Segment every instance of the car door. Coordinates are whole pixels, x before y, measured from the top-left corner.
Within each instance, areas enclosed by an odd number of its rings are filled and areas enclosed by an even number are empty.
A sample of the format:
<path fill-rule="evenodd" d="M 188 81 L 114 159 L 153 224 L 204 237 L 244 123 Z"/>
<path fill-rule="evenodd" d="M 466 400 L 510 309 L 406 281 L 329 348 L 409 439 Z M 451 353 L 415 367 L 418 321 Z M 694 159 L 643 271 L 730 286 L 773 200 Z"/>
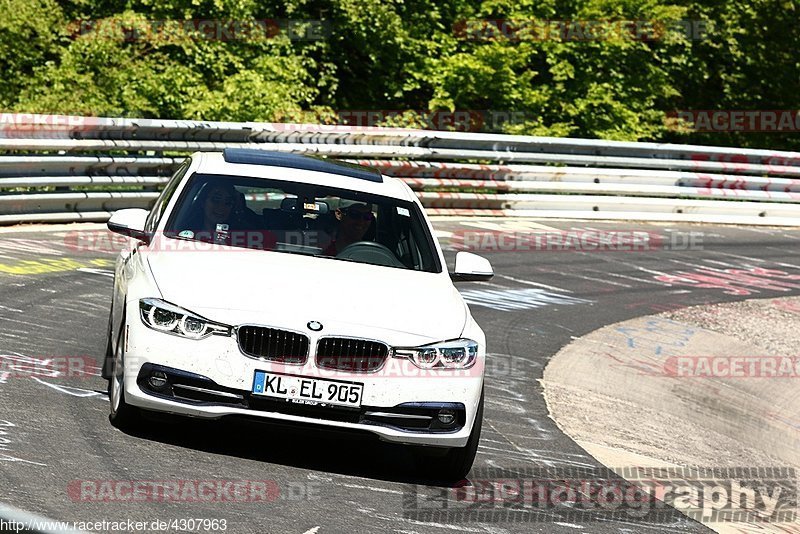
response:
<path fill-rule="evenodd" d="M 137 273 L 142 273 L 145 266 L 142 262 L 140 247 L 145 246 L 144 242 L 131 238 L 120 253 L 115 266 L 114 287 L 112 303 L 112 339 L 116 340 L 119 333 L 129 284 Z M 155 202 L 145 223 L 145 230 L 152 235 L 156 230 L 173 195 L 184 178 L 192 162 L 192 158 L 186 158 L 169 180 L 161 194 Z"/>

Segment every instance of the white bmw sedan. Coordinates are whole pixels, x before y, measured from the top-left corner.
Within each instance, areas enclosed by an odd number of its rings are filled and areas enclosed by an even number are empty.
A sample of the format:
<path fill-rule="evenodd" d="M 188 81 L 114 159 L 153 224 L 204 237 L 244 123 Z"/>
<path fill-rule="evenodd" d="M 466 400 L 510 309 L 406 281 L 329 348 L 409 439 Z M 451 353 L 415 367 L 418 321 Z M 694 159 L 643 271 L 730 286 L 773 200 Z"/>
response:
<path fill-rule="evenodd" d="M 383 176 L 370 168 L 297 155 L 249 149 L 227 149 L 221 153 L 194 153 L 174 174 L 151 210 L 120 209 L 107 223 L 110 230 L 130 237 L 116 264 L 104 375 L 109 380 L 110 422 L 119 427 L 136 424 L 143 412 L 161 412 L 213 419 L 242 415 L 372 433 L 385 441 L 412 445 L 433 477 L 459 479 L 469 473 L 478 447 L 483 409 L 485 337 L 452 281 L 490 279 L 493 271 L 487 260 L 464 251 L 457 254 L 453 273 L 447 272 L 444 256 L 418 199 L 401 180 Z"/>

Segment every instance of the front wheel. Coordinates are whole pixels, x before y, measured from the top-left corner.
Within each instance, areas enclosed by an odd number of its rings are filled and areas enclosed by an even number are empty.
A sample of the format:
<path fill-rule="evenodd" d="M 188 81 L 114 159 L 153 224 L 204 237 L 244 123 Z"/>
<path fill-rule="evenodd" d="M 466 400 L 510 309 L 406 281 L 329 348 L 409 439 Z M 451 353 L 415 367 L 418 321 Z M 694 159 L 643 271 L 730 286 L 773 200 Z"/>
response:
<path fill-rule="evenodd" d="M 113 342 L 112 331 L 113 309 L 113 301 L 112 303 L 112 309 L 109 315 L 109 319 L 107 329 L 107 343 L 103 360 L 103 364 L 101 370 L 101 377 L 107 380 L 110 380 L 113 366 L 115 344 Z"/>
<path fill-rule="evenodd" d="M 478 449 L 482 425 L 484 402 L 484 395 L 482 391 L 471 434 L 465 446 L 448 449 L 444 454 L 432 454 L 423 450 L 418 453 L 418 459 L 422 469 L 421 475 L 427 478 L 450 482 L 459 481 L 465 478 L 471 469 Z"/>
<path fill-rule="evenodd" d="M 140 421 L 140 411 L 135 407 L 130 405 L 125 401 L 124 386 L 124 335 L 125 317 L 123 316 L 122 326 L 116 340 L 111 367 L 110 378 L 108 384 L 108 395 L 110 403 L 110 409 L 109 420 L 113 426 L 122 430 L 134 428 Z"/>

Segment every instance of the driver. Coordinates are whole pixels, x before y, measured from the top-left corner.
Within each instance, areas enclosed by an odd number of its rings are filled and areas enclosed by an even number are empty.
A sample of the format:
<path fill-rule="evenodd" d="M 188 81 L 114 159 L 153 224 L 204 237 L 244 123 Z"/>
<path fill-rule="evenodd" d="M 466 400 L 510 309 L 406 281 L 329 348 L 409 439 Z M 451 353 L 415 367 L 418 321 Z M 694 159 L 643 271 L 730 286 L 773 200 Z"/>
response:
<path fill-rule="evenodd" d="M 375 217 L 372 211 L 372 204 L 364 203 L 342 199 L 335 213 L 337 224 L 332 240 L 328 246 L 322 251 L 322 255 L 335 256 L 343 250 L 347 246 L 363 240 L 365 235 L 374 221 Z"/>
<path fill-rule="evenodd" d="M 188 228 L 178 233 L 180 237 L 226 245 L 267 250 L 275 249 L 276 238 L 270 231 L 259 229 L 257 225 L 253 225 L 253 218 L 258 216 L 253 212 L 247 209 L 243 195 L 237 191 L 232 184 L 224 181 L 209 181 L 198 196 L 198 204 L 203 211 L 197 211 L 192 215 L 193 220 L 188 224 Z M 247 211 L 252 214 L 248 221 L 245 216 Z"/>

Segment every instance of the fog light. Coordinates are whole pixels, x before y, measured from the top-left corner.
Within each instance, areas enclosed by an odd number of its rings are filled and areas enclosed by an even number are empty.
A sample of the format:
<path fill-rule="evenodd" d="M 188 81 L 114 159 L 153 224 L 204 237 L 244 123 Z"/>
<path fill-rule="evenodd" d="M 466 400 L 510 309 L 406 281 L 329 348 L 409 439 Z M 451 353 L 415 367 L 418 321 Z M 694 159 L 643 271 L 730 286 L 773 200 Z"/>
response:
<path fill-rule="evenodd" d="M 455 413 L 451 410 L 447 409 L 443 409 L 438 412 L 437 417 L 438 421 L 444 425 L 449 426 L 455 422 Z"/>
<path fill-rule="evenodd" d="M 151 387 L 155 389 L 162 389 L 167 383 L 167 377 L 165 373 L 160 371 L 156 371 L 152 373 L 148 379 L 148 382 Z"/>

